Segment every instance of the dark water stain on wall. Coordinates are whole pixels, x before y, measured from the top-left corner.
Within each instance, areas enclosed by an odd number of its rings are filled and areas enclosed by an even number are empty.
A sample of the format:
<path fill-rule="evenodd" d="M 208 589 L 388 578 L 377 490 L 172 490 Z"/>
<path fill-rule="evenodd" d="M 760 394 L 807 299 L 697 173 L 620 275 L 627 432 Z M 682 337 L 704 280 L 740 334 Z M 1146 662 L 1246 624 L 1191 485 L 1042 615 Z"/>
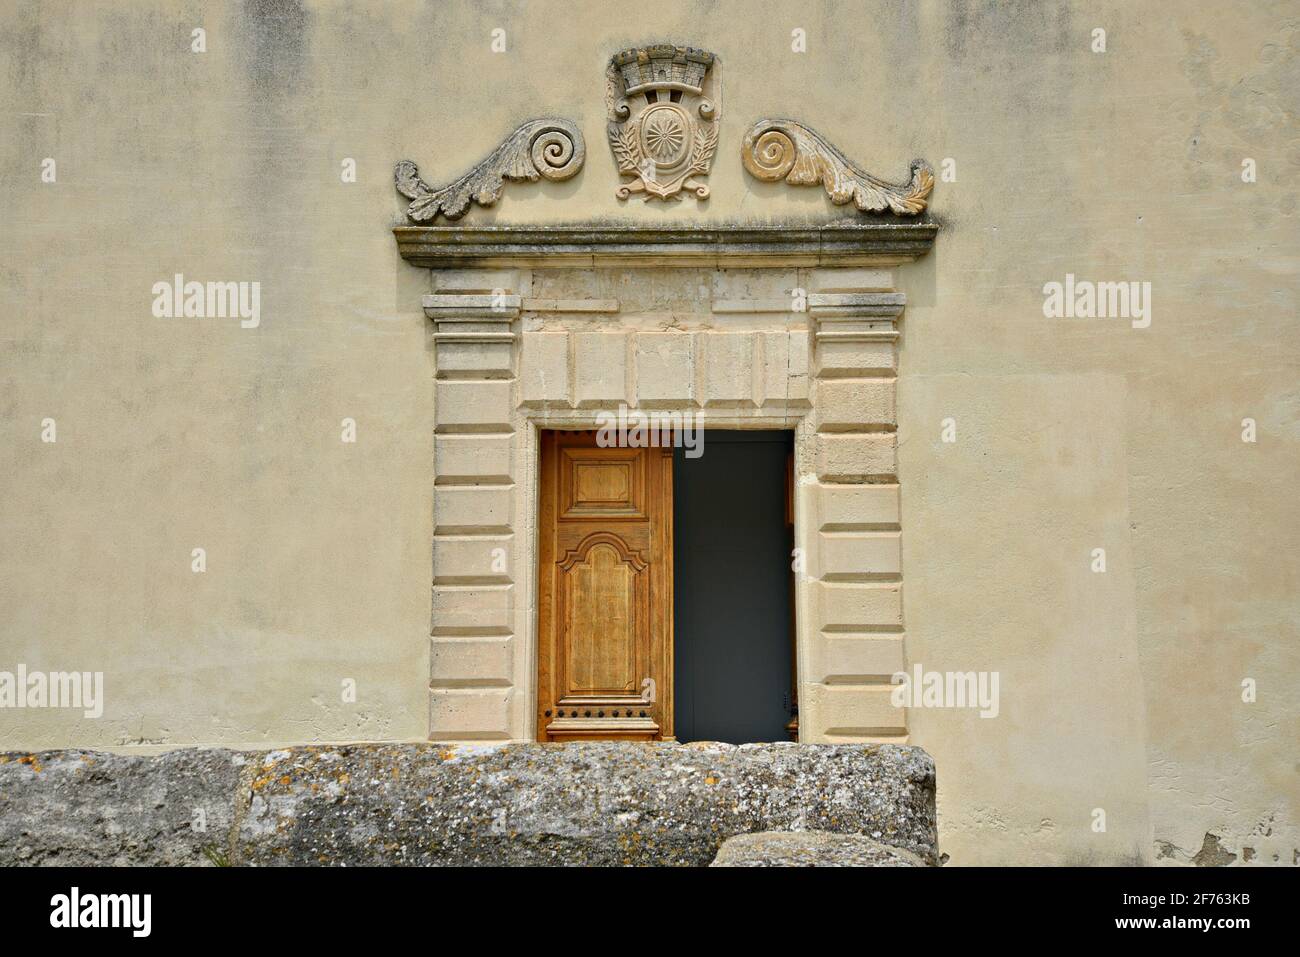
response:
<path fill-rule="evenodd" d="M 246 51 L 245 67 L 252 89 L 270 97 L 286 92 L 297 92 L 301 85 L 304 66 L 309 52 L 308 33 L 311 18 L 299 0 L 243 0 L 237 23 L 243 35 L 241 39 Z"/>

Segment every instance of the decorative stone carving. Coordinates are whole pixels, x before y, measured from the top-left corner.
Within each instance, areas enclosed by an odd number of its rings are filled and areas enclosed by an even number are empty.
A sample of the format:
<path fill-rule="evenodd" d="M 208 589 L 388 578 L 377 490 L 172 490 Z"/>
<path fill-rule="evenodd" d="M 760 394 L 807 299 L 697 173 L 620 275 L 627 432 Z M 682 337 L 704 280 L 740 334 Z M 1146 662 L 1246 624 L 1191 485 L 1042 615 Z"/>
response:
<path fill-rule="evenodd" d="M 881 212 L 887 209 L 899 215 L 914 216 L 924 211 L 934 184 L 933 170 L 924 160 L 914 160 L 911 166 L 911 181 L 905 185 L 895 185 L 879 179 L 861 170 L 815 130 L 790 119 L 761 119 L 750 128 L 743 141 L 741 155 L 746 170 L 758 180 L 773 182 L 783 179 L 793 185 L 823 185 L 832 202 L 837 205 L 853 202 L 860 212 Z"/>
<path fill-rule="evenodd" d="M 719 111 L 715 96 L 705 88 L 714 59 L 712 52 L 670 45 L 656 45 L 622 51 L 611 58 L 606 72 L 607 132 L 619 173 L 635 179 L 616 188 L 616 197 L 626 199 L 634 193 L 643 193 L 645 199 L 679 199 L 681 191 L 693 192 L 697 199 L 708 199 L 709 187 L 694 177 L 708 175 L 717 144 Z"/>
<path fill-rule="evenodd" d="M 517 182 L 534 182 L 542 177 L 552 181 L 564 181 L 576 175 L 585 162 L 585 142 L 577 126 L 568 120 L 546 118 L 532 120 L 522 125 L 506 138 L 491 154 L 462 177 L 443 187 L 431 187 L 420 178 L 417 165 L 409 160 L 398 162 L 395 171 L 396 189 L 412 201 L 407 210 L 410 220 L 417 222 L 433 221 L 440 213 L 447 219 L 456 221 L 465 214 L 473 203 L 491 207 L 499 198 L 506 180 Z"/>

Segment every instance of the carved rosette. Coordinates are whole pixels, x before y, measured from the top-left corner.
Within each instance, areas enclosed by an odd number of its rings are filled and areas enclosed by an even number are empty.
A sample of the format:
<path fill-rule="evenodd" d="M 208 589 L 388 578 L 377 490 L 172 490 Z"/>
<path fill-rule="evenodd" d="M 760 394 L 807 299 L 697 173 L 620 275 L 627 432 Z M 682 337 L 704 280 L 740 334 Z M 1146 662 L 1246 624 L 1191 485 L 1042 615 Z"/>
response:
<path fill-rule="evenodd" d="M 451 221 L 461 218 L 473 203 L 489 207 L 499 199 L 505 181 L 534 182 L 541 178 L 561 182 L 576 175 L 585 162 L 585 142 L 576 125 L 568 120 L 548 118 L 529 121 L 515 130 L 487 157 L 462 177 L 443 187 L 432 187 L 420 178 L 417 165 L 408 159 L 398 163 L 395 170 L 396 189 L 412 201 L 407 212 L 413 222 L 433 221 L 440 214 Z"/>
<path fill-rule="evenodd" d="M 753 124 L 743 140 L 741 155 L 746 171 L 759 180 L 773 182 L 783 179 L 793 185 L 823 185 L 833 204 L 842 205 L 852 201 L 860 212 L 881 212 L 888 210 L 900 215 L 914 216 L 924 212 L 934 185 L 933 170 L 924 160 L 914 160 L 911 166 L 911 180 L 905 185 L 891 184 L 866 173 L 851 162 L 835 147 L 814 130 L 795 121 L 786 119 L 763 119 Z"/>
<path fill-rule="evenodd" d="M 616 189 L 616 197 L 627 200 L 633 193 L 642 193 L 644 199 L 678 199 L 684 190 L 703 200 L 709 196 L 709 187 L 697 178 L 708 175 L 717 144 L 719 110 L 707 86 L 714 56 L 707 51 L 670 45 L 657 45 L 623 51 L 612 57 L 606 72 L 607 132 L 619 173 L 633 178 Z"/>

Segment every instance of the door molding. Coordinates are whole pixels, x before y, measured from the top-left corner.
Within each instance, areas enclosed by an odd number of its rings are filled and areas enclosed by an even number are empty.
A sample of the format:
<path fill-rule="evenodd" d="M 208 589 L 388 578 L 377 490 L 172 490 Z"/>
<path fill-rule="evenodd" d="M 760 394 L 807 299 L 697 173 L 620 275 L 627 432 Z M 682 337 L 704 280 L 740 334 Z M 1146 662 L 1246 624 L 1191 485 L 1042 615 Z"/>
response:
<path fill-rule="evenodd" d="M 723 247 L 703 257 L 660 247 L 653 257 L 550 256 L 537 228 L 491 228 L 498 239 L 489 255 L 462 251 L 431 274 L 432 293 L 422 298 L 435 346 L 434 581 L 431 629 L 430 739 L 444 741 L 531 741 L 536 716 L 538 430 L 598 428 L 600 415 L 620 408 L 703 413 L 706 427 L 792 429 L 795 434 L 795 540 L 804 564 L 795 591 L 801 741 L 906 741 L 906 713 L 890 704 L 890 675 L 904 669 L 899 496 L 896 460 L 895 392 L 900 320 L 905 304 L 897 252 L 863 240 L 841 266 L 834 249 L 811 266 L 773 256 L 745 269 L 718 264 L 743 262 L 743 232 L 719 233 Z M 869 237 L 887 226 L 855 225 L 854 233 Z M 443 262 L 427 245 L 421 263 Z M 790 230 L 790 242 L 804 242 L 808 231 Z M 433 226 L 447 242 L 456 228 Z M 633 243 L 622 228 L 618 243 Z M 653 228 L 642 251 L 655 244 Z"/>

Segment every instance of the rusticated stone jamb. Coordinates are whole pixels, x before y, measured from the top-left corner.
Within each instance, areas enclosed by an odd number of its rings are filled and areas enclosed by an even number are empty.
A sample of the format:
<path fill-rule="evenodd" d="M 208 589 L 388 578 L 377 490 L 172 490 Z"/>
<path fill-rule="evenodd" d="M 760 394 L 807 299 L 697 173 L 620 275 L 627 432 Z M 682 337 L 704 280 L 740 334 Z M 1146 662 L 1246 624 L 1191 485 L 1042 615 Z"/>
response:
<path fill-rule="evenodd" d="M 443 276 L 446 286 L 423 298 L 424 312 L 434 323 L 435 359 L 435 468 L 429 736 L 431 740 L 507 740 L 516 736 L 518 626 L 516 616 L 520 586 L 514 497 L 517 469 L 514 414 L 517 360 L 517 323 L 523 307 L 516 273 Z"/>
<path fill-rule="evenodd" d="M 900 499 L 896 460 L 897 323 L 905 306 L 905 295 L 893 289 L 889 270 L 826 269 L 812 271 L 807 304 L 813 331 L 815 473 L 800 487 L 806 516 L 800 530 L 809 565 L 800 587 L 799 615 L 809 624 L 799 664 L 801 741 L 906 741 L 906 714 L 891 704 L 892 674 L 905 668 L 902 605 Z"/>

